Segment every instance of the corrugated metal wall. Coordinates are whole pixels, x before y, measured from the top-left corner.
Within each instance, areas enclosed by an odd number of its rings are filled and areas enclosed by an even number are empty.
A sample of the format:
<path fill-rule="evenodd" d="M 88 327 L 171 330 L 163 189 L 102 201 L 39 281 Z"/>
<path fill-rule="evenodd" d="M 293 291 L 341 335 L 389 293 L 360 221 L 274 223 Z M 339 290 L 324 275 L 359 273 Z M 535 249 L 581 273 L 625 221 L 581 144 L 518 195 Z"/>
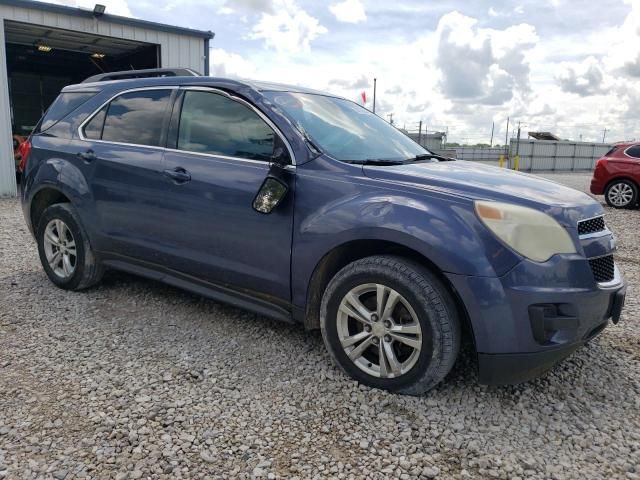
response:
<path fill-rule="evenodd" d="M 506 156 L 505 148 L 497 148 L 465 147 L 456 147 L 455 150 L 456 154 L 456 158 L 463 160 L 474 161 L 498 161 L 501 154 Z"/>
<path fill-rule="evenodd" d="M 520 158 L 519 169 L 525 171 L 563 171 L 592 170 L 597 159 L 601 157 L 611 148 L 610 144 L 563 141 L 542 141 L 526 139 L 521 139 L 517 148 L 517 139 L 511 139 L 510 146 L 510 155 L 512 163 L 517 151 Z"/>
<path fill-rule="evenodd" d="M 199 72 L 205 72 L 204 57 L 204 38 L 183 35 L 135 26 L 117 24 L 93 18 L 83 18 L 31 8 L 25 8 L 8 5 L 0 5 L 0 196 L 15 195 L 16 189 L 11 136 L 11 123 L 4 37 L 4 20 L 10 20 L 46 26 L 144 42 L 160 45 L 161 59 L 161 66 L 190 68 Z"/>
<path fill-rule="evenodd" d="M 7 73 L 6 66 L 6 55 L 4 43 L 4 22 L 0 15 L 0 196 L 15 195 L 16 191 L 15 164 L 13 154 L 13 147 L 11 127 L 11 121 Z"/>
<path fill-rule="evenodd" d="M 418 132 L 406 132 L 404 133 L 413 140 L 429 150 L 439 150 L 443 148 L 443 141 L 444 135 L 440 134 L 427 133 L 418 134 Z"/>

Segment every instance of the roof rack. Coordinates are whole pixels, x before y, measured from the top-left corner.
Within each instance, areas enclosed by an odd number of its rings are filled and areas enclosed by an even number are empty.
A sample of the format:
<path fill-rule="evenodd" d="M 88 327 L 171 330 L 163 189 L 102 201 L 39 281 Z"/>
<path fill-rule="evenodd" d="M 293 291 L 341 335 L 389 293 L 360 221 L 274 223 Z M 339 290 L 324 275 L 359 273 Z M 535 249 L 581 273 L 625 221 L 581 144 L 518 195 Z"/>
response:
<path fill-rule="evenodd" d="M 200 74 L 191 69 L 183 68 L 158 68 L 156 69 L 128 70 L 126 71 L 111 72 L 95 75 L 87 78 L 81 83 L 88 83 L 105 81 L 116 80 L 139 78 L 164 77 L 185 76 L 200 76 Z"/>

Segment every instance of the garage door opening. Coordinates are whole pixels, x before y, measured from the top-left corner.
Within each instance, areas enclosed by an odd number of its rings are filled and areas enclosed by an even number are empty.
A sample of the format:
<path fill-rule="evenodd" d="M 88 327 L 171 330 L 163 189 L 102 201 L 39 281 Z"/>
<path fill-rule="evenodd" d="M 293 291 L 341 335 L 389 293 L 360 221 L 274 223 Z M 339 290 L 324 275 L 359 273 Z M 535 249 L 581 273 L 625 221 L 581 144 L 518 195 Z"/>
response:
<path fill-rule="evenodd" d="M 135 69 L 160 68 L 160 49 L 159 45 L 47 27 L 5 20 L 5 38 L 13 135 L 28 135 L 43 114 L 64 86 L 80 82 L 91 75 L 107 72 Z"/>

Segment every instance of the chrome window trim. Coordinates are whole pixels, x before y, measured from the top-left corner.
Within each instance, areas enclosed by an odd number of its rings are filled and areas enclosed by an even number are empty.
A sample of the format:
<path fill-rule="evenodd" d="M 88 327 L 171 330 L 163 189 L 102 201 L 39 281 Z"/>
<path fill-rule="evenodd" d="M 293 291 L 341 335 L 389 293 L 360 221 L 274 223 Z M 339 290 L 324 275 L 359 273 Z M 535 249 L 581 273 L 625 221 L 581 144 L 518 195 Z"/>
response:
<path fill-rule="evenodd" d="M 105 106 L 118 97 L 125 94 L 138 91 L 161 90 L 175 90 L 179 88 L 176 86 L 152 86 L 148 87 L 142 87 L 129 89 L 120 91 L 112 96 L 91 113 L 78 127 L 77 132 L 80 140 L 85 141 L 106 144 L 146 148 L 158 150 L 165 149 L 161 146 L 124 143 L 126 142 L 107 141 L 86 138 L 84 134 L 84 128 Z"/>
<path fill-rule="evenodd" d="M 179 89 L 186 91 L 200 91 L 210 93 L 219 94 L 233 101 L 235 101 L 245 106 L 258 115 L 274 132 L 282 141 L 286 147 L 291 160 L 291 166 L 296 166 L 296 161 L 295 156 L 289 142 L 285 137 L 277 126 L 262 112 L 253 105 L 245 100 L 229 93 L 223 90 L 218 89 L 214 87 L 192 86 L 180 86 Z M 182 152 L 219 158 L 223 158 L 270 164 L 266 161 L 249 159 L 242 157 L 226 156 L 201 152 L 196 152 L 179 149 L 167 148 L 170 151 Z"/>
<path fill-rule="evenodd" d="M 120 96 L 131 92 L 155 90 L 188 90 L 201 91 L 220 94 L 234 101 L 236 101 L 246 106 L 253 111 L 278 135 L 285 145 L 291 158 L 291 164 L 286 167 L 295 167 L 296 163 L 296 159 L 290 144 L 279 129 L 269 118 L 247 101 L 232 95 L 227 92 L 211 87 L 168 85 L 170 86 L 158 86 L 138 87 L 120 91 L 115 94 L 105 101 L 90 114 L 79 126 L 77 130 L 79 138 L 83 141 L 114 145 L 144 148 L 158 150 L 166 152 L 176 152 L 222 159 L 269 165 L 271 162 L 260 160 L 249 159 L 242 157 L 229 156 L 212 154 L 201 152 L 196 152 L 159 146 L 126 143 L 124 142 L 108 141 L 86 138 L 83 131 L 85 126 L 108 104 Z"/>
<path fill-rule="evenodd" d="M 640 160 L 640 157 L 635 157 L 628 154 L 627 151 L 632 148 L 636 147 L 640 147 L 640 144 L 635 144 L 633 145 L 629 145 L 623 152 L 624 155 L 629 158 L 636 160 Z"/>
<path fill-rule="evenodd" d="M 196 152 L 178 149 L 163 147 L 160 148 L 167 153 L 173 153 L 203 156 L 220 159 L 238 161 L 243 161 L 248 163 L 252 163 L 269 166 L 271 162 L 262 160 L 249 159 L 242 157 L 229 156 L 213 154 L 201 152 Z M 290 165 L 286 165 L 289 167 Z"/>

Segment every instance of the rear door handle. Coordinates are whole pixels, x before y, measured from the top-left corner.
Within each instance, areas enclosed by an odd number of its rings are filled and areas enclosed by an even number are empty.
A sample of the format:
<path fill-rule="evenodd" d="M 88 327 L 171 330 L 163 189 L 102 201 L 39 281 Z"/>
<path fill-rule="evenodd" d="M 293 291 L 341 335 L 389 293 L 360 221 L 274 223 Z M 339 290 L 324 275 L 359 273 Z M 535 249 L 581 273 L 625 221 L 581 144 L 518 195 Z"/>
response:
<path fill-rule="evenodd" d="M 164 170 L 163 173 L 166 176 L 172 179 L 175 183 L 179 184 L 188 183 L 191 179 L 191 175 L 184 168 L 180 167 L 175 167 L 177 168 Z"/>
<path fill-rule="evenodd" d="M 97 158 L 96 154 L 95 153 L 92 149 L 90 149 L 85 152 L 81 152 L 77 154 L 78 157 L 84 161 L 88 163 L 89 163 L 96 160 Z"/>

